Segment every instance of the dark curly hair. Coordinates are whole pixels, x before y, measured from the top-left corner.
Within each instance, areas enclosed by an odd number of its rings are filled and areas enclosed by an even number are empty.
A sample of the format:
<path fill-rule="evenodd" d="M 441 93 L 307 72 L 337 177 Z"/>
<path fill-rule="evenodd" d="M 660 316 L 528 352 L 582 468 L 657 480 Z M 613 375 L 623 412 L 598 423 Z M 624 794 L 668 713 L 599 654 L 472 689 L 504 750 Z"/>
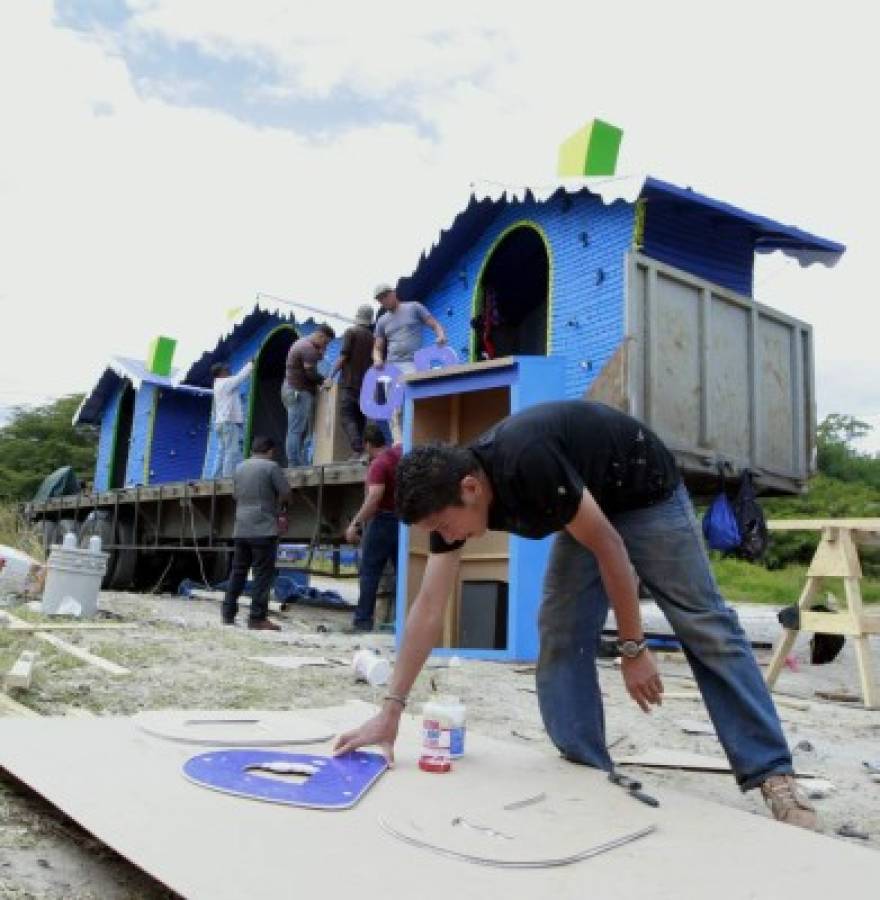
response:
<path fill-rule="evenodd" d="M 395 500 L 398 515 L 404 523 L 412 525 L 450 506 L 462 506 L 460 481 L 467 475 L 476 473 L 480 468 L 476 457 L 469 449 L 438 443 L 432 443 L 416 447 L 402 458 L 396 471 L 396 491 Z"/>

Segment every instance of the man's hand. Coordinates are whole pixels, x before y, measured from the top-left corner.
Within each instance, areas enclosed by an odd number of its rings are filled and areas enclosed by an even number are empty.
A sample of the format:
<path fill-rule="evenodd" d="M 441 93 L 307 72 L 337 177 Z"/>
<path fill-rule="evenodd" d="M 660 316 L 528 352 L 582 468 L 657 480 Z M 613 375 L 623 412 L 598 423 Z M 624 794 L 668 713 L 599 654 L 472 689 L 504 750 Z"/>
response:
<path fill-rule="evenodd" d="M 380 359 L 373 359 L 373 367 L 380 370 L 384 368 L 384 361 Z"/>
<path fill-rule="evenodd" d="M 393 746 L 398 733 L 400 713 L 387 708 L 357 728 L 341 735 L 337 739 L 333 748 L 333 755 L 339 755 L 353 751 L 363 746 L 374 745 L 378 746 L 382 754 L 388 762 L 389 766 L 393 766 L 394 760 Z"/>
<path fill-rule="evenodd" d="M 646 648 L 635 658 L 623 657 L 621 663 L 622 673 L 626 688 L 631 697 L 635 700 L 644 712 L 648 713 L 652 704 L 660 706 L 662 702 L 663 686 L 653 656 Z"/>
<path fill-rule="evenodd" d="M 436 343 L 438 346 L 442 346 L 446 345 L 447 341 L 447 337 L 446 337 L 445 333 L 441 333 L 440 335 L 436 337 Z"/>
<path fill-rule="evenodd" d="M 346 540 L 349 544 L 358 544 L 360 541 L 360 533 L 358 527 L 354 524 L 350 524 L 346 530 L 344 535 Z"/>

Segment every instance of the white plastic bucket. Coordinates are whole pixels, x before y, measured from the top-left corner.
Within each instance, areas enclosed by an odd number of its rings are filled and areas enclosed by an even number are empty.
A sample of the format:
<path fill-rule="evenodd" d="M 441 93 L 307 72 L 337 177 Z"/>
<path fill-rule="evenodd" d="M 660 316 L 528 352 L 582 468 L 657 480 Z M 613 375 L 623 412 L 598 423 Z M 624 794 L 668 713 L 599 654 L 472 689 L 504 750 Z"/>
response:
<path fill-rule="evenodd" d="M 47 565 L 47 574 L 41 609 L 44 614 L 53 615 L 73 614 L 86 618 L 93 617 L 97 611 L 99 590 L 106 571 L 108 554 L 92 549 L 80 549 L 68 546 L 52 548 Z"/>

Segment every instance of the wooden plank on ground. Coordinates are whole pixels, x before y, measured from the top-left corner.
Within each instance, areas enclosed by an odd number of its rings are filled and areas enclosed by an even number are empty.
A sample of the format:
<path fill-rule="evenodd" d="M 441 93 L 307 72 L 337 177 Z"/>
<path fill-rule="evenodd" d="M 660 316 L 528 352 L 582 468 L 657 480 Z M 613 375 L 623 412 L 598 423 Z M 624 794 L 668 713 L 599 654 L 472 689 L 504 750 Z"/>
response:
<path fill-rule="evenodd" d="M 112 674 L 129 674 L 131 670 L 98 656 L 59 638 L 54 635 L 42 632 L 35 632 L 35 636 L 54 647 L 87 663 Z"/>
<path fill-rule="evenodd" d="M 106 631 L 133 630 L 140 626 L 136 623 L 76 623 L 58 622 L 36 623 L 18 619 L 22 624 L 9 625 L 5 626 L 0 621 L 0 631 L 32 633 L 38 631 Z"/>
<path fill-rule="evenodd" d="M 112 674 L 130 674 L 128 669 L 80 648 L 51 634 L 41 628 L 32 632 L 34 636 L 58 649 Z M 6 617 L 15 630 L 22 627 L 30 624 L 7 612 Z"/>

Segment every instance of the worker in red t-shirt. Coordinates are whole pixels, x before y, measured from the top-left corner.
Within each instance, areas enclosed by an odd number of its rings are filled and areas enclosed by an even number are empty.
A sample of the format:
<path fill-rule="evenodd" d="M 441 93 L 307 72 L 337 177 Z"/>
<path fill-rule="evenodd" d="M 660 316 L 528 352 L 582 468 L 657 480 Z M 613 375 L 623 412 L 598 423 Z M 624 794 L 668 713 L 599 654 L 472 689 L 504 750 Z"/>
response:
<path fill-rule="evenodd" d="M 362 527 L 367 526 L 363 539 L 359 579 L 359 599 L 351 629 L 352 633 L 372 631 L 377 590 L 386 563 L 390 560 L 396 571 L 397 563 L 399 523 L 395 510 L 395 487 L 397 466 L 402 454 L 401 444 L 388 447 L 382 430 L 372 421 L 365 426 L 363 437 L 364 447 L 371 461 L 366 475 L 366 495 L 363 503 L 344 534 L 350 544 L 358 544 Z"/>

